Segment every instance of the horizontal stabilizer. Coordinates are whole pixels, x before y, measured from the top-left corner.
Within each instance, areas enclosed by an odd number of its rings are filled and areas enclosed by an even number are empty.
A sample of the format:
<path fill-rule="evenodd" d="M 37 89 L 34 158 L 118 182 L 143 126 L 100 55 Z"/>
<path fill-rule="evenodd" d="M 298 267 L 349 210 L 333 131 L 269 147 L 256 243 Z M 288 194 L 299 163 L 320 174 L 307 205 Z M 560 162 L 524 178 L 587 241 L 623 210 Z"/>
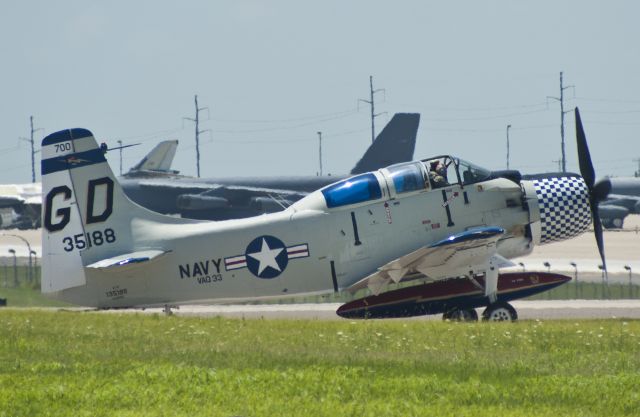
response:
<path fill-rule="evenodd" d="M 158 259 L 170 251 L 152 250 L 148 250 L 146 251 L 141 251 L 125 254 L 102 260 L 86 266 L 86 268 L 99 269 L 103 270 L 106 269 L 120 269 L 123 267 L 129 267 L 143 264 L 147 265 L 152 262 Z"/>

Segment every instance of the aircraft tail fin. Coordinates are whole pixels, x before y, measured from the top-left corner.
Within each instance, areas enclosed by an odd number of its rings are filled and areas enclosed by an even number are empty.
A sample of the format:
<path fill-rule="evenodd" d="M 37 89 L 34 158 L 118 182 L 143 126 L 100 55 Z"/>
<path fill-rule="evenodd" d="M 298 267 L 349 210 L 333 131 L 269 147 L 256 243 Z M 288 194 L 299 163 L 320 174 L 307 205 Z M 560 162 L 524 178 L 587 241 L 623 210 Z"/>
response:
<path fill-rule="evenodd" d="M 363 156 L 351 171 L 352 175 L 376 170 L 383 167 L 398 163 L 412 160 L 413 156 L 419 123 L 420 114 L 416 113 L 396 113 L 389 122 L 377 136 L 375 140 L 367 150 Z"/>
<path fill-rule="evenodd" d="M 42 140 L 42 191 L 43 195 L 42 278 L 42 292 L 54 292 L 86 284 L 85 267 L 103 259 L 135 251 L 132 233 L 134 220 L 139 219 L 163 222 L 190 222 L 189 220 L 168 218 L 140 207 L 127 198 L 109 166 L 101 149 L 90 131 L 83 129 L 70 129 L 51 134 Z"/>
<path fill-rule="evenodd" d="M 172 171 L 171 167 L 176 151 L 178 144 L 178 140 L 167 140 L 159 143 L 137 164 L 131 168 L 129 172 L 124 176 L 134 176 L 138 173 L 147 172 L 165 174 L 174 174 L 178 171 Z"/>

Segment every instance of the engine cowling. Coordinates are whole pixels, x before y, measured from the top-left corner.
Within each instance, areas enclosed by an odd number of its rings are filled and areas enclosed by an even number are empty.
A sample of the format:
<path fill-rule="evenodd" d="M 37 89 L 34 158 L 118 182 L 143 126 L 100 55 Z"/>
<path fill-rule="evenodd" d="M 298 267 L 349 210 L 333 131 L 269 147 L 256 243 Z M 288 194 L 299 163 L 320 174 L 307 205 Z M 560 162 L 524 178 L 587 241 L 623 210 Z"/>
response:
<path fill-rule="evenodd" d="M 529 208 L 539 213 L 539 221 L 532 225 L 538 233 L 533 233 L 536 238 L 534 244 L 545 244 L 565 240 L 581 234 L 588 230 L 592 223 L 592 219 L 587 185 L 580 175 L 567 173 L 531 175 L 523 177 L 523 181 L 529 203 L 537 206 Z"/>

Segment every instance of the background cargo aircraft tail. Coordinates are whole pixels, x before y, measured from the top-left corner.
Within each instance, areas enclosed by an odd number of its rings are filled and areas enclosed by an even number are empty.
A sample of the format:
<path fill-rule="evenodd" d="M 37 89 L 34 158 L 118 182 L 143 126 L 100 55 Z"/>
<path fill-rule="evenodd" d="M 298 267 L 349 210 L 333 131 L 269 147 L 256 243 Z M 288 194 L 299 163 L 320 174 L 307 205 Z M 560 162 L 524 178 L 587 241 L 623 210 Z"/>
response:
<path fill-rule="evenodd" d="M 389 122 L 377 136 L 375 140 L 355 166 L 350 173 L 353 175 L 376 170 L 393 164 L 412 160 L 413 156 L 419 123 L 420 114 L 416 113 L 396 113 Z"/>
<path fill-rule="evenodd" d="M 167 140 L 159 143 L 137 164 L 130 169 L 124 176 L 127 177 L 143 177 L 156 176 L 173 175 L 178 174 L 178 171 L 171 170 L 171 166 L 177 150 L 178 140 Z"/>
<path fill-rule="evenodd" d="M 143 255 L 133 249 L 137 246 L 132 232 L 137 230 L 139 236 L 145 222 L 180 223 L 193 223 L 192 220 L 170 218 L 149 211 L 130 201 L 125 195 L 109 166 L 102 151 L 90 131 L 83 129 L 70 129 L 48 135 L 42 142 L 43 242 L 43 261 L 42 292 L 54 292 L 86 284 L 85 268 L 99 261 L 128 262 L 138 257 L 137 261 L 146 260 L 155 253 L 151 247 Z"/>

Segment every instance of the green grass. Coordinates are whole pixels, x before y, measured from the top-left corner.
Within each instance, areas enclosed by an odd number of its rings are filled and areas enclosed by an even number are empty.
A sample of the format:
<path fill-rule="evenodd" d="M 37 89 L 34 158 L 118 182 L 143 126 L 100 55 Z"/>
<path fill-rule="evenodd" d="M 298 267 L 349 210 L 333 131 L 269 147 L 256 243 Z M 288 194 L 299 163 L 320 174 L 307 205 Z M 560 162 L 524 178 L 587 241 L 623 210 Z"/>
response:
<path fill-rule="evenodd" d="M 640 409 L 640 321 L 539 322 L 458 324 L 435 321 L 306 321 L 244 320 L 93 313 L 26 311 L 0 309 L 0 416 L 296 416 L 637 416 Z"/>
<path fill-rule="evenodd" d="M 7 306 L 12 307 L 60 307 L 69 306 L 69 304 L 50 299 L 42 295 L 39 289 L 34 289 L 27 286 L 22 286 L 18 288 L 0 288 L 0 298 L 7 299 Z"/>

